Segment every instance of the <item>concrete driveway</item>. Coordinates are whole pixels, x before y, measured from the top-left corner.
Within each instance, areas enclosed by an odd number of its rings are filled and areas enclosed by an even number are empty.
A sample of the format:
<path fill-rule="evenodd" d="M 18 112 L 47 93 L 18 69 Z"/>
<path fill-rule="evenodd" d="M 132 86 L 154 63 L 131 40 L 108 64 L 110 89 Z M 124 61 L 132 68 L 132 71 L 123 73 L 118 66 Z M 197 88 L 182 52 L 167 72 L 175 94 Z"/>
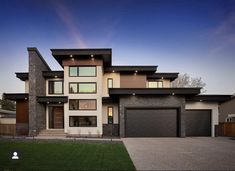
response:
<path fill-rule="evenodd" d="M 220 137 L 216 138 L 210 138 L 199 137 L 195 138 L 124 138 L 122 139 L 135 166 L 137 170 L 235 170 L 235 140 Z"/>

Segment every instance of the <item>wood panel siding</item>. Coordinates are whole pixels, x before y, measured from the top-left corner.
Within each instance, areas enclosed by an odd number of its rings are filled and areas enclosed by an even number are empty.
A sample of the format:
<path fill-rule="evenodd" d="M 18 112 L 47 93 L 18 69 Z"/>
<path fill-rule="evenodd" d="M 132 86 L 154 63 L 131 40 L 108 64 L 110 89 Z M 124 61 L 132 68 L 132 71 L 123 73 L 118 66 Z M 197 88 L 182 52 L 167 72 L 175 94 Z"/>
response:
<path fill-rule="evenodd" d="M 95 60 L 87 59 L 76 59 L 72 60 L 72 58 L 70 59 L 66 59 L 62 61 L 62 65 L 65 66 L 89 66 L 87 65 L 92 66 L 103 66 L 103 60 L 99 59 L 93 59 Z"/>
<path fill-rule="evenodd" d="M 0 135 L 16 135 L 16 125 L 14 124 L 0 124 Z"/>
<path fill-rule="evenodd" d="M 219 136 L 222 136 L 235 137 L 235 122 L 225 122 L 223 123 L 219 123 L 219 131 L 218 129 L 219 133 Z"/>
<path fill-rule="evenodd" d="M 28 123 L 29 121 L 29 108 L 28 101 L 17 101 L 16 104 L 16 123 Z"/>
<path fill-rule="evenodd" d="M 55 107 L 53 108 L 54 118 L 54 129 L 63 129 L 64 127 L 64 108 L 62 107 Z"/>
<path fill-rule="evenodd" d="M 138 74 L 140 75 L 136 74 L 138 75 L 132 74 L 121 74 L 120 77 L 120 88 L 146 88 L 146 75 L 142 75 Z"/>

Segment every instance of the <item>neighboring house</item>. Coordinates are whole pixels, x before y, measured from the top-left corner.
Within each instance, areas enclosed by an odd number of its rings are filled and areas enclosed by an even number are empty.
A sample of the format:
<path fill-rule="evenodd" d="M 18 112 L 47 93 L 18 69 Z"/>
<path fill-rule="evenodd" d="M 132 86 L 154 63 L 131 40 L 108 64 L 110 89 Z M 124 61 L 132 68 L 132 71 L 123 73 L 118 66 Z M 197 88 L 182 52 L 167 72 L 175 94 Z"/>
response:
<path fill-rule="evenodd" d="M 235 97 L 234 95 L 231 99 L 231 100 L 225 102 L 220 105 L 219 108 L 220 115 L 219 116 L 219 122 L 235 122 Z"/>
<path fill-rule="evenodd" d="M 16 129 L 15 131 L 16 119 L 16 111 L 12 111 L 6 110 L 0 108 L 0 135 L 15 135 Z"/>
<path fill-rule="evenodd" d="M 17 77 L 25 82 L 25 93 L 17 94 L 5 94 L 5 98 L 16 101 L 16 131 L 19 136 L 23 134 L 31 136 L 41 134 L 44 130 L 49 130 L 50 134 L 59 130 L 70 136 L 107 136 L 114 135 L 122 137 L 174 137 L 197 136 L 215 136 L 215 127 L 219 122 L 218 109 L 219 103 L 224 102 L 230 99 L 231 95 L 200 95 L 200 88 L 171 88 L 171 82 L 178 77 L 178 73 L 161 73 L 157 71 L 157 66 L 116 66 L 112 65 L 112 49 L 51 49 L 52 55 L 62 67 L 63 71 L 52 71 L 36 48 L 28 48 L 29 58 L 29 72 L 23 73 L 16 73 Z"/>

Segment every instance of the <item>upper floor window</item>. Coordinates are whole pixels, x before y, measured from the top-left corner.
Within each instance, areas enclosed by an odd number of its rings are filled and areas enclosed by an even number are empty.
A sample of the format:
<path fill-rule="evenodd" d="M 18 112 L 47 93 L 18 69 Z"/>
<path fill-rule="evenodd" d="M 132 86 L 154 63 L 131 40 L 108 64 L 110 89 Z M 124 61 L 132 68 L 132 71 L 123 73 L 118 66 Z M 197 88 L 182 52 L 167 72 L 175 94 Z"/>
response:
<path fill-rule="evenodd" d="M 72 77 L 79 77 L 77 76 L 84 77 L 95 77 L 96 75 L 96 67 L 94 66 L 88 66 L 90 67 L 84 66 L 75 67 L 77 66 L 72 66 L 70 67 L 69 68 L 69 76 Z"/>
<path fill-rule="evenodd" d="M 148 88 L 163 88 L 163 81 L 149 81 L 148 84 Z"/>
<path fill-rule="evenodd" d="M 78 92 L 81 93 L 96 93 L 96 83 L 78 83 Z"/>
<path fill-rule="evenodd" d="M 107 82 L 108 88 L 113 88 L 113 79 L 112 78 L 108 78 Z"/>
<path fill-rule="evenodd" d="M 96 99 L 69 99 L 69 110 L 96 110 L 97 108 L 97 104 Z"/>
<path fill-rule="evenodd" d="M 63 94 L 63 81 L 50 81 L 48 82 L 49 84 L 49 90 L 48 88 L 49 92 L 47 93 L 52 94 Z"/>
<path fill-rule="evenodd" d="M 113 124 L 113 107 L 109 107 L 107 108 L 108 116 L 108 124 Z"/>

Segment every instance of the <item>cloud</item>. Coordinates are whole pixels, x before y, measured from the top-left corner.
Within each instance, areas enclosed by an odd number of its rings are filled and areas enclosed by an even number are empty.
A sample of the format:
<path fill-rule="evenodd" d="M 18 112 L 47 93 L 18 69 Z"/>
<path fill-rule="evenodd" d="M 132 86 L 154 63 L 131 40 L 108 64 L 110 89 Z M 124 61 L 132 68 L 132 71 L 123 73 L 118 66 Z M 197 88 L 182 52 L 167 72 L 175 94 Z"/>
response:
<path fill-rule="evenodd" d="M 55 8 L 55 10 L 57 14 L 60 19 L 64 24 L 67 28 L 71 36 L 74 40 L 76 44 L 79 48 L 85 48 L 87 47 L 85 42 L 82 37 L 80 32 L 79 32 L 78 28 L 75 24 L 75 22 L 71 14 L 71 13 L 65 5 L 60 2 L 62 1 L 52 1 L 52 3 Z"/>

